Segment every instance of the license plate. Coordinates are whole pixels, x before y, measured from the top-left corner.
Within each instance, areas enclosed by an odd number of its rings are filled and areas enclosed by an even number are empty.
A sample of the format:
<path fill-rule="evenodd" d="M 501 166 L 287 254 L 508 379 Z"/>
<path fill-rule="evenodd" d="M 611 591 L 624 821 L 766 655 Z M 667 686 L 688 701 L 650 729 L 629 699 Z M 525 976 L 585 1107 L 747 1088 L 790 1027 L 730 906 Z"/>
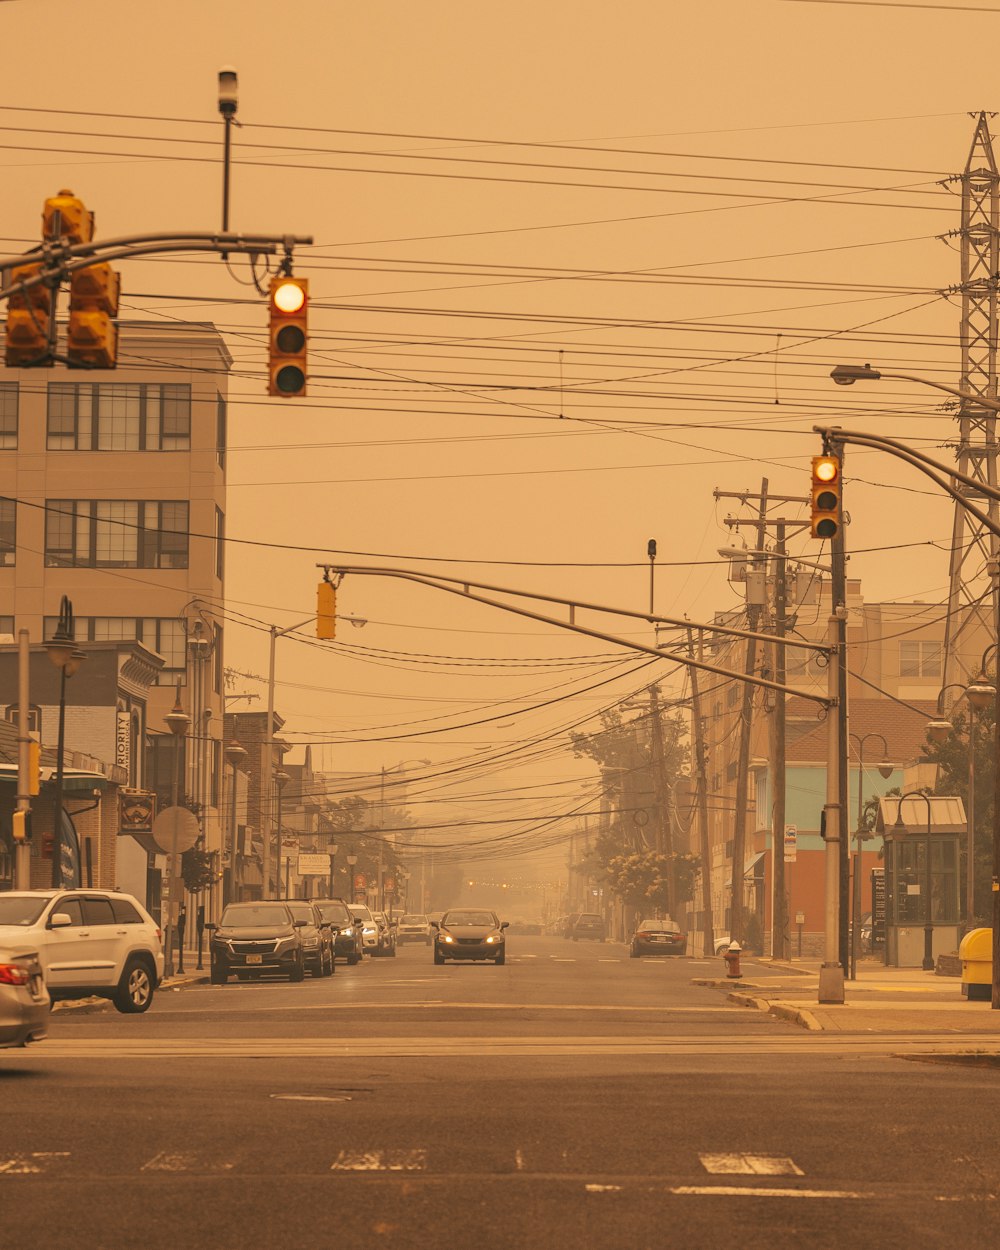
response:
<path fill-rule="evenodd" d="M 261 954 L 248 954 L 246 957 L 246 962 L 248 965 L 255 964 L 257 965 L 262 964 L 263 958 Z"/>

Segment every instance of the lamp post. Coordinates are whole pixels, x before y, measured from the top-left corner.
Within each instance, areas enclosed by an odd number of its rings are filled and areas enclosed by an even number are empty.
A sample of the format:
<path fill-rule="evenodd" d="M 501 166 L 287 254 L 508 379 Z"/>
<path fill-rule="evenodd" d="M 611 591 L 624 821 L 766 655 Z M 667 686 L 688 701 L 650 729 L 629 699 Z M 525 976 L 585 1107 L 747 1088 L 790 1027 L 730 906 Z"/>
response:
<path fill-rule="evenodd" d="M 174 708 L 164 719 L 174 739 L 173 766 L 171 805 L 175 809 L 179 803 L 182 747 L 181 743 L 191 723 L 190 718 L 183 710 L 180 700 L 180 683 L 177 683 Z M 179 871 L 177 841 L 178 823 L 174 820 L 170 851 L 168 856 L 169 890 L 167 904 L 167 922 L 165 926 L 165 976 L 173 975 L 173 937 L 175 928 L 174 899 Z"/>
<path fill-rule="evenodd" d="M 238 900 L 241 891 L 241 881 L 238 869 L 237 834 L 237 797 L 239 765 L 246 760 L 248 752 L 240 743 L 234 740 L 227 744 L 224 750 L 224 755 L 232 770 L 229 842 L 230 852 L 230 885 L 225 902 L 233 901 L 233 897 Z"/>
<path fill-rule="evenodd" d="M 285 772 L 281 770 L 274 773 L 274 783 L 277 790 L 277 879 L 276 884 L 280 889 L 281 881 L 281 864 L 283 843 L 282 830 L 282 800 L 284 789 L 291 777 Z M 289 894 L 290 867 L 286 865 L 285 880 L 285 897 Z"/>
<path fill-rule="evenodd" d="M 429 766 L 432 761 L 428 758 L 416 758 L 401 761 L 387 769 L 383 766 L 381 770 L 380 785 L 379 829 L 380 833 L 378 863 L 378 878 L 377 889 L 378 907 L 380 911 L 385 911 L 384 870 L 384 846 L 385 798 L 386 774 L 397 771 L 405 771 L 407 766 L 414 763 Z M 393 844 L 395 848 L 395 839 Z"/>
<path fill-rule="evenodd" d="M 66 680 L 74 674 L 85 657 L 83 652 L 76 647 L 74 636 L 74 617 L 71 601 L 64 595 L 61 600 L 60 613 L 55 634 L 45 645 L 49 660 L 60 672 L 56 777 L 53 804 L 53 830 L 51 884 L 53 888 L 61 888 L 64 884 L 62 866 L 62 835 L 65 735 L 65 710 Z"/>
<path fill-rule="evenodd" d="M 348 889 L 348 903 L 355 903 L 354 869 L 358 861 L 358 856 L 352 852 L 346 856 L 346 861 L 348 865 L 348 874 L 349 878 Z"/>
<path fill-rule="evenodd" d="M 331 841 L 328 848 L 329 858 L 329 874 L 328 895 L 331 899 L 335 897 L 335 866 L 336 856 L 339 848 L 337 841 Z"/>
<path fill-rule="evenodd" d="M 858 745 L 858 800 L 851 914 L 850 979 L 856 979 L 861 909 L 861 876 L 863 833 L 862 828 L 864 804 L 864 746 L 869 739 L 876 738 L 882 741 L 882 762 L 877 770 L 886 781 L 891 776 L 893 768 L 888 762 L 888 746 L 884 736 L 876 731 L 861 735 L 849 734 L 849 739 Z"/>
<path fill-rule="evenodd" d="M 934 971 L 933 942 L 933 922 L 931 906 L 931 840 L 932 810 L 929 796 L 922 789 L 908 792 L 900 797 L 894 829 L 899 832 L 903 832 L 907 829 L 902 816 L 902 805 L 905 800 L 911 798 L 923 798 L 927 809 L 927 822 L 925 852 L 924 913 L 924 950 L 922 969 L 928 971 Z"/>

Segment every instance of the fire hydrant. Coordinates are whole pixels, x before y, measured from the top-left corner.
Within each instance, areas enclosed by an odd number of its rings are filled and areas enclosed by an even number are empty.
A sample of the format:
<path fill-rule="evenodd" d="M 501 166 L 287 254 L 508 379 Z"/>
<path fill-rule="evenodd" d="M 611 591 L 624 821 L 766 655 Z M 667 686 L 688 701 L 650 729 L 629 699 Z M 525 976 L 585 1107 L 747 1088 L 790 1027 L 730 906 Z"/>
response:
<path fill-rule="evenodd" d="M 727 972 L 727 978 L 736 979 L 741 978 L 740 960 L 742 949 L 739 943 L 734 941 L 729 946 L 723 953 L 723 957 L 726 964 Z"/>

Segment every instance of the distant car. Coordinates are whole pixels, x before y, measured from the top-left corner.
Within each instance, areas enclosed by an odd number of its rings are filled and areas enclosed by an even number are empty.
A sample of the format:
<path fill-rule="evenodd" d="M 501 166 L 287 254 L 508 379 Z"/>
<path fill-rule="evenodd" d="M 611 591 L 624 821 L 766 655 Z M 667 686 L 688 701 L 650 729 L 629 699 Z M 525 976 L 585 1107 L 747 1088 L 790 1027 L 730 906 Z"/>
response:
<path fill-rule="evenodd" d="M 390 920 L 385 912 L 380 911 L 373 914 L 380 930 L 382 944 L 379 953 L 384 956 L 396 957 L 396 922 Z"/>
<path fill-rule="evenodd" d="M 346 903 L 341 899 L 322 899 L 315 902 L 323 919 L 333 926 L 333 948 L 334 958 L 344 958 L 349 966 L 355 966 L 361 961 L 363 953 L 363 940 L 362 931 Z"/>
<path fill-rule="evenodd" d="M 287 904 L 275 901 L 254 901 L 226 905 L 219 922 L 206 925 L 210 932 L 210 979 L 212 984 L 224 985 L 233 972 L 241 980 L 256 979 L 265 974 L 287 976 L 291 982 L 303 982 L 306 969 L 306 953 L 300 932 L 308 922 L 294 919 Z"/>
<path fill-rule="evenodd" d="M 437 931 L 434 938 L 434 964 L 443 965 L 447 959 L 460 960 L 491 960 L 498 965 L 505 964 L 505 931 L 509 922 L 501 922 L 494 912 L 482 909 L 460 908 L 446 911 L 439 922 L 433 923 Z"/>
<path fill-rule="evenodd" d="M 603 943 L 606 939 L 604 920 L 598 913 L 582 913 L 571 919 L 566 935 L 574 941 L 582 939 L 598 940 Z"/>
<path fill-rule="evenodd" d="M 0 945 L 16 956 L 37 955 L 51 1000 L 96 996 L 110 998 L 120 1013 L 145 1013 L 163 976 L 164 961 L 161 932 L 152 917 L 133 896 L 115 891 L 91 889 L 12 891 L 0 894 Z"/>
<path fill-rule="evenodd" d="M 380 928 L 373 915 L 365 904 L 349 904 L 349 909 L 361 926 L 363 954 L 374 956 L 381 954 L 382 946 L 382 937 Z"/>
<path fill-rule="evenodd" d="M 530 936 L 542 934 L 543 929 L 542 921 L 535 919 L 536 920 L 521 918 L 511 920 L 509 931 L 512 935 Z"/>
<path fill-rule="evenodd" d="M 0 945 L 0 1048 L 20 1047 L 45 1039 L 47 1032 L 50 998 L 44 984 L 41 965 L 35 952 L 20 954 Z"/>
<path fill-rule="evenodd" d="M 420 942 L 430 945 L 432 940 L 431 930 L 427 916 L 419 914 L 407 913 L 402 916 L 398 923 L 396 934 L 396 940 L 399 945 L 410 942 Z"/>
<path fill-rule="evenodd" d="M 637 925 L 630 943 L 630 958 L 638 958 L 645 955 L 686 955 L 687 939 L 677 923 L 671 920 L 644 920 Z"/>
<path fill-rule="evenodd" d="M 567 940 L 573 937 L 573 930 L 580 917 L 580 913 L 572 913 L 563 918 L 562 924 L 562 934 Z"/>
<path fill-rule="evenodd" d="M 714 950 L 716 955 L 721 955 L 728 950 L 731 943 L 731 939 L 729 935 L 720 935 L 716 934 L 714 937 Z"/>
<path fill-rule="evenodd" d="M 329 922 L 325 920 L 315 903 L 304 900 L 284 900 L 294 920 L 305 922 L 300 931 L 307 969 L 316 977 L 332 975 L 335 970 L 333 939 Z"/>

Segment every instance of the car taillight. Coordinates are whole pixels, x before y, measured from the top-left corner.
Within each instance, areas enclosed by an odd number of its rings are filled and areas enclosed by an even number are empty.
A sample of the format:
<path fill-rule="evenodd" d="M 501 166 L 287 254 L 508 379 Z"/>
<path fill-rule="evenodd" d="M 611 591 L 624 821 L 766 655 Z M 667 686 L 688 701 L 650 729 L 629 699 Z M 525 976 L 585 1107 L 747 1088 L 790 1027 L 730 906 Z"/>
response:
<path fill-rule="evenodd" d="M 27 985 L 30 979 L 30 975 L 27 969 L 17 964 L 0 964 L 0 984 L 19 986 Z"/>

